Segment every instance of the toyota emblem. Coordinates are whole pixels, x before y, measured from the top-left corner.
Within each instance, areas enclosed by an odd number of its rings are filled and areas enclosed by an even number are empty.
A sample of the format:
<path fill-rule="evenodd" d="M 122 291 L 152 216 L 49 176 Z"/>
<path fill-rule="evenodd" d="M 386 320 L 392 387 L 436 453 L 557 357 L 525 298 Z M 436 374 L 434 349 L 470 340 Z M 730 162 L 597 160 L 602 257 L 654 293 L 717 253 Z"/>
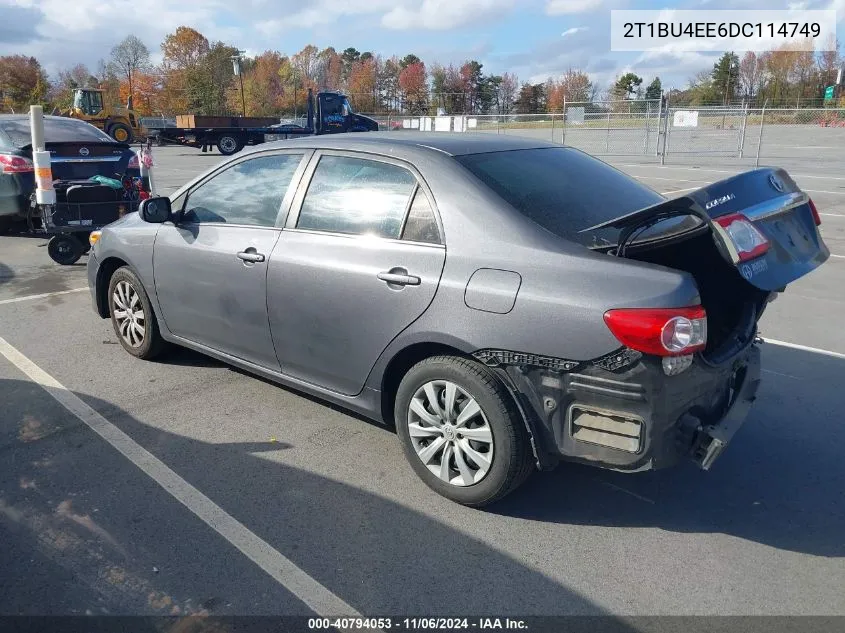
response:
<path fill-rule="evenodd" d="M 83 147 L 79 149 L 79 154 L 83 156 L 88 156 L 89 154 L 89 150 L 87 147 Z"/>
<path fill-rule="evenodd" d="M 772 174 L 769 178 L 769 180 L 774 189 L 782 193 L 784 190 L 784 184 L 776 175 Z"/>

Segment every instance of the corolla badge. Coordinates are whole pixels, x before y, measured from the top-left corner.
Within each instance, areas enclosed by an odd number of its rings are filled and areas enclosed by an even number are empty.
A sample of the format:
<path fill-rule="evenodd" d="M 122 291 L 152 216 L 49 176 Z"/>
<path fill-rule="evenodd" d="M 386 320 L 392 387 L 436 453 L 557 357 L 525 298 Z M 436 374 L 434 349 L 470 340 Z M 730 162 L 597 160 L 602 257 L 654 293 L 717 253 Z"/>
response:
<path fill-rule="evenodd" d="M 732 192 L 723 196 L 714 199 L 706 203 L 705 208 L 707 210 L 709 210 L 724 203 L 735 199 L 735 196 Z"/>
<path fill-rule="evenodd" d="M 88 156 L 89 154 L 89 150 L 87 147 L 83 147 L 79 149 L 79 154 L 83 156 Z"/>
<path fill-rule="evenodd" d="M 774 174 L 769 176 L 769 180 L 774 189 L 781 193 L 785 190 L 784 184 L 780 178 Z"/>

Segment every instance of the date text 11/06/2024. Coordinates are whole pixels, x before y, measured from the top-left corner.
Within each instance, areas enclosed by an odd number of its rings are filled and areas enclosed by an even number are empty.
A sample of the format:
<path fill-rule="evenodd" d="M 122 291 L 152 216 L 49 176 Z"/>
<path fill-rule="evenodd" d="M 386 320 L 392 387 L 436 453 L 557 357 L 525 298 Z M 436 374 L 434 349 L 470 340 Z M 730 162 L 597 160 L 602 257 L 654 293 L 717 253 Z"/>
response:
<path fill-rule="evenodd" d="M 822 31 L 820 23 L 802 22 L 739 23 L 693 22 L 625 22 L 624 27 L 624 38 L 705 38 L 710 39 L 721 38 L 779 38 L 790 39 L 798 37 L 811 38 L 819 37 Z"/>
<path fill-rule="evenodd" d="M 433 630 L 437 631 L 456 630 L 528 630 L 528 625 L 524 620 L 511 618 L 457 618 L 415 617 L 413 618 L 309 618 L 308 623 L 308 630 L 326 630 L 330 629 L 353 630 L 396 630 L 400 631 Z"/>

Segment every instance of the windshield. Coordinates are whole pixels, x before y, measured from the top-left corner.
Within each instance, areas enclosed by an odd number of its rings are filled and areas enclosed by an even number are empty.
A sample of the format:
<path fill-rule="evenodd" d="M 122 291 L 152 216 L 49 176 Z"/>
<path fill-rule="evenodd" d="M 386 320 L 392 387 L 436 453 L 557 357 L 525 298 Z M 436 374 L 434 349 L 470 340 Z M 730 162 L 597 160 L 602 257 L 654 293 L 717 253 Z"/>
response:
<path fill-rule="evenodd" d="M 345 114 L 352 114 L 355 112 L 354 111 L 348 99 L 349 98 L 344 97 L 343 102 L 343 106 L 345 109 Z"/>
<path fill-rule="evenodd" d="M 522 214 L 554 234 L 588 246 L 615 245 L 619 230 L 610 228 L 590 233 L 580 234 L 581 230 L 663 201 L 662 196 L 629 176 L 602 162 L 576 150 L 562 147 L 516 150 L 456 156 L 455 159 Z"/>
<path fill-rule="evenodd" d="M 115 143 L 113 139 L 97 128 L 89 124 L 72 119 L 58 118 L 44 118 L 45 133 L 45 142 L 49 143 L 64 142 L 102 142 Z M 31 134 L 29 118 L 16 119 L 0 121 L 0 127 L 8 136 L 14 146 L 21 148 L 31 143 Z"/>

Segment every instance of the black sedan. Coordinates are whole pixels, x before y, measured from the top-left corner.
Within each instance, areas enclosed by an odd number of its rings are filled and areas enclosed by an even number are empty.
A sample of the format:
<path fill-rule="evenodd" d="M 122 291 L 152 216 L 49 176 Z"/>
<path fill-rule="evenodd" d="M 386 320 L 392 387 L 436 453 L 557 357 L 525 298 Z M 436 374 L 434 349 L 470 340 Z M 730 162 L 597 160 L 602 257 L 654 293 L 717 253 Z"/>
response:
<path fill-rule="evenodd" d="M 44 116 L 46 150 L 51 152 L 51 168 L 54 179 L 66 181 L 83 181 L 95 176 L 103 176 L 119 180 L 125 176 L 140 177 L 138 157 L 128 144 L 118 142 L 94 126 L 85 122 L 65 117 Z M 13 115 L 0 115 L 0 233 L 7 231 L 17 224 L 23 226 L 30 212 L 30 199 L 35 187 L 29 116 L 21 114 Z"/>

